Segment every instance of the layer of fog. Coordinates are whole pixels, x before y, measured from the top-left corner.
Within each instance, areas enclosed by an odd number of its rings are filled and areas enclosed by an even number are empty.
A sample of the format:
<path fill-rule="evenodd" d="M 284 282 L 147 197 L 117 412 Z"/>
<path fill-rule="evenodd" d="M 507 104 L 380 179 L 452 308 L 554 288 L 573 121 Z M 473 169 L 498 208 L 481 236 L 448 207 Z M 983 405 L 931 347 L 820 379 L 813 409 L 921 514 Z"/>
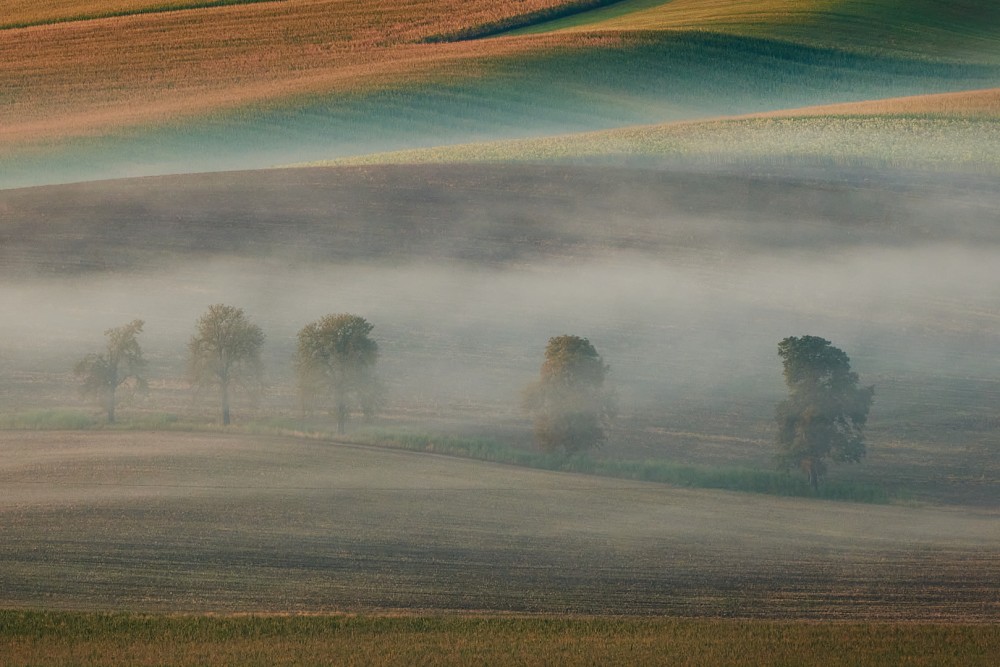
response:
<path fill-rule="evenodd" d="M 304 324 L 330 312 L 355 312 L 372 321 L 382 354 L 380 365 L 394 403 L 431 409 L 481 408 L 513 415 L 518 412 L 518 390 L 537 375 L 547 337 L 567 333 L 588 337 L 610 365 L 623 412 L 679 402 L 710 407 L 750 403 L 767 412 L 783 391 L 776 344 L 784 336 L 810 334 L 828 338 L 850 355 L 864 382 L 879 384 L 878 403 L 882 410 L 902 409 L 911 398 L 893 394 L 899 386 L 961 378 L 973 383 L 1000 379 L 1000 355 L 995 354 L 1000 308 L 1000 250 L 952 245 L 931 245 L 902 248 L 843 249 L 823 257 L 814 253 L 737 254 L 659 261 L 646 255 L 622 253 L 601 261 L 554 261 L 487 270 L 458 264 L 344 264 L 321 267 L 274 261 L 225 260 L 186 265 L 156 274 L 119 273 L 67 280 L 52 279 L 0 285 L 0 309 L 8 315 L 0 324 L 0 399 L 24 390 L 11 379 L 29 372 L 66 373 L 83 354 L 103 349 L 103 330 L 140 317 L 147 322 L 141 341 L 156 376 L 183 379 L 185 347 L 196 320 L 209 304 L 223 302 L 239 306 L 265 330 L 267 373 L 277 396 L 292 385 L 291 361 L 297 332 Z"/>

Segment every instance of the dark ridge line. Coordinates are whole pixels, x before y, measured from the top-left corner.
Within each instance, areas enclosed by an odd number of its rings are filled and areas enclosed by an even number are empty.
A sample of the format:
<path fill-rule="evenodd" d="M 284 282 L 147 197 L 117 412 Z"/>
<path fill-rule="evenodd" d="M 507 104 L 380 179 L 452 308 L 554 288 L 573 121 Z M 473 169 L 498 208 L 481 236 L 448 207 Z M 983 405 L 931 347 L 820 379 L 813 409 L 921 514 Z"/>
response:
<path fill-rule="evenodd" d="M 45 19 L 0 25 L 0 31 L 69 23 L 83 22 L 113 18 L 184 11 L 209 8 L 243 5 L 284 2 L 287 0 L 195 0 L 188 4 L 175 6 L 167 5 L 158 5 L 132 10 L 125 10 Z"/>
<path fill-rule="evenodd" d="M 577 0 L 562 5 L 515 16 L 502 20 L 470 27 L 448 33 L 442 33 L 428 36 L 421 39 L 419 43 L 436 43 L 466 41 L 495 36 L 509 31 L 528 27 L 549 21 L 559 19 L 621 3 L 625 0 Z"/>

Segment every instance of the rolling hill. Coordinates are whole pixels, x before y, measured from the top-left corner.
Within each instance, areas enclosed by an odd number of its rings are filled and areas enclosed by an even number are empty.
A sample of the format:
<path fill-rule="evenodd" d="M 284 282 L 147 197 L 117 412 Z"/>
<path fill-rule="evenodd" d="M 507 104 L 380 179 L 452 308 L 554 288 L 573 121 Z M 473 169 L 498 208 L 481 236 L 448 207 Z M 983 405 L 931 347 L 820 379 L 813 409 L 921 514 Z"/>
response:
<path fill-rule="evenodd" d="M 0 605 L 7 607 L 219 613 L 448 612 L 712 616 L 814 620 L 992 622 L 997 612 L 996 581 L 1000 573 L 994 512 L 931 508 L 879 507 L 714 493 L 305 440 L 226 434 L 156 433 L 0 433 L 3 537 L 0 543 Z"/>
<path fill-rule="evenodd" d="M 1000 165 L 1000 88 L 960 93 L 932 95 L 787 110 L 704 121 L 681 122 L 624 128 L 579 134 L 402 151 L 314 163 L 310 166 L 345 164 L 404 164 L 466 162 L 605 162 L 654 165 L 686 161 L 693 164 L 736 165 L 750 163 L 761 165 L 798 164 L 879 167 L 900 167 L 995 173 Z"/>
<path fill-rule="evenodd" d="M 463 3 L 383 2 L 375 7 L 333 0 L 287 0 L 214 6 L 210 3 L 72 2 L 15 5 L 15 22 L 41 24 L 0 31 L 0 81 L 5 103 L 0 109 L 0 187 L 133 175 L 242 168 L 481 140 L 530 136 L 771 111 L 805 106 L 1000 86 L 996 42 L 1000 26 L 993 3 L 969 0 L 963 4 L 878 2 L 797 3 L 793 13 L 786 2 L 721 3 L 704 0 L 665 3 L 623 2 L 563 19 L 575 25 L 538 23 L 533 34 L 428 43 L 428 38 L 566 5 L 543 0 L 514 5 L 490 0 Z M 110 18 L 69 19 L 112 14 Z"/>

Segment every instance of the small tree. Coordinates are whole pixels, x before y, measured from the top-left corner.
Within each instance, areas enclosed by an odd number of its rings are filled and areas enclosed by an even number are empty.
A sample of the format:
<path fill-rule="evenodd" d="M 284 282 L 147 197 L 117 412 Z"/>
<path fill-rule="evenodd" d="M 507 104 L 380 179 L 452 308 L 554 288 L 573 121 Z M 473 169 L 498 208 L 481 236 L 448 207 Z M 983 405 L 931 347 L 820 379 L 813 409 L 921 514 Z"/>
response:
<path fill-rule="evenodd" d="M 193 385 L 203 388 L 216 388 L 219 392 L 223 424 L 230 425 L 230 407 L 232 391 L 237 388 L 253 392 L 259 391 L 262 385 L 262 367 L 260 353 L 265 337 L 261 329 L 247 319 L 242 309 L 222 304 L 211 305 L 196 325 L 196 332 L 189 343 L 189 374 Z"/>
<path fill-rule="evenodd" d="M 106 330 L 104 334 L 108 339 L 107 348 L 105 354 L 88 354 L 74 367 L 74 374 L 82 380 L 81 393 L 85 396 L 95 398 L 106 412 L 108 423 L 114 423 L 119 387 L 133 392 L 147 390 L 147 384 L 144 374 L 146 363 L 142 356 L 142 350 L 136 338 L 141 332 L 144 324 L 142 320 L 137 319 L 123 326 Z"/>
<path fill-rule="evenodd" d="M 352 408 L 360 408 L 367 421 L 372 420 L 381 405 L 384 393 L 374 371 L 378 356 L 378 344 L 369 337 L 374 326 L 361 317 L 350 314 L 331 314 L 303 327 L 298 334 L 298 345 L 296 355 L 296 367 L 303 406 L 308 406 L 318 395 L 331 398 L 336 411 L 338 433 L 344 433 Z"/>
<path fill-rule="evenodd" d="M 588 340 L 577 336 L 564 335 L 549 339 L 539 379 L 526 388 L 523 398 L 523 406 L 533 420 L 536 441 L 543 450 L 552 452 L 559 451 L 571 454 L 601 445 L 606 439 L 605 430 L 614 414 L 613 396 L 603 386 L 609 368 Z"/>
<path fill-rule="evenodd" d="M 783 362 L 785 381 L 790 395 L 778 405 L 776 413 L 778 428 L 779 463 L 786 469 L 796 465 L 805 472 L 813 489 L 818 489 L 819 480 L 826 474 L 826 458 L 841 462 L 858 462 L 866 453 L 863 432 L 874 396 L 874 386 L 860 388 L 858 375 L 851 370 L 849 356 L 825 339 L 813 336 L 787 337 L 778 344 L 778 352 Z"/>

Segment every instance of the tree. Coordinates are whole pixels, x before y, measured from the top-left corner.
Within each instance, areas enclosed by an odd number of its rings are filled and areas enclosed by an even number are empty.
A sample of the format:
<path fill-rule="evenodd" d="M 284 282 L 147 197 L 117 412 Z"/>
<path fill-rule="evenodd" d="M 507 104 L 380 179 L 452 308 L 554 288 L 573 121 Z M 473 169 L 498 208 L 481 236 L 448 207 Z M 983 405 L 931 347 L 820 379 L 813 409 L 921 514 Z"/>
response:
<path fill-rule="evenodd" d="M 146 391 L 147 384 L 144 374 L 146 363 L 143 358 L 141 348 L 136 338 L 142 331 L 144 324 L 143 320 L 137 319 L 123 326 L 106 330 L 104 334 L 108 339 L 107 348 L 105 354 L 88 354 L 74 367 L 74 374 L 82 380 L 81 393 L 85 396 L 95 398 L 106 412 L 108 423 L 114 423 L 119 387 L 134 391 Z"/>
<path fill-rule="evenodd" d="M 383 400 L 384 392 L 374 372 L 379 353 L 377 343 L 369 337 L 374 327 L 362 317 L 346 313 L 328 315 L 302 328 L 298 334 L 298 345 L 296 355 L 296 367 L 303 406 L 309 405 L 316 397 L 324 395 L 331 398 L 336 411 L 338 433 L 344 433 L 352 408 L 356 406 L 361 409 L 367 421 L 373 419 Z"/>
<path fill-rule="evenodd" d="M 549 339 L 539 379 L 526 388 L 523 398 L 523 407 L 533 419 L 536 442 L 544 451 L 561 451 L 571 454 L 601 445 L 606 439 L 605 431 L 615 413 L 613 397 L 603 386 L 609 369 L 588 339 L 576 336 L 564 335 Z"/>
<path fill-rule="evenodd" d="M 783 361 L 785 381 L 790 395 L 778 405 L 776 413 L 778 429 L 779 462 L 786 470 L 796 465 L 805 472 L 814 491 L 826 472 L 825 458 L 838 462 L 858 462 L 866 453 L 863 432 L 874 396 L 874 386 L 859 387 L 859 377 L 851 370 L 849 356 L 825 339 L 813 336 L 784 338 L 778 345 L 778 353 Z"/>
<path fill-rule="evenodd" d="M 222 304 L 211 305 L 196 325 L 196 332 L 189 342 L 189 374 L 193 385 L 206 389 L 215 388 L 219 391 L 223 425 L 230 425 L 230 405 L 232 390 L 238 388 L 254 392 L 259 391 L 262 385 L 262 367 L 260 353 L 265 337 L 261 329 L 247 319 L 242 309 Z"/>

